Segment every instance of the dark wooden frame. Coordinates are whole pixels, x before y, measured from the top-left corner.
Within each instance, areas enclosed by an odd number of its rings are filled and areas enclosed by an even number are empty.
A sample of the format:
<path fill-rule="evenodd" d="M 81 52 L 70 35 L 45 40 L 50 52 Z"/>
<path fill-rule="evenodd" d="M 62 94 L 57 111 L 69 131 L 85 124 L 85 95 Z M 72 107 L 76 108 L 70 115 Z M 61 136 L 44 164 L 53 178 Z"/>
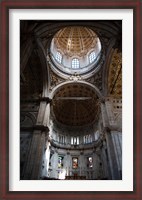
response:
<path fill-rule="evenodd" d="M 142 4 L 141 0 L 79 0 L 78 1 L 74 0 L 70 1 L 64 0 L 23 0 L 2 0 L 0 3 L 0 23 L 1 27 L 0 32 L 1 32 L 0 39 L 0 63 L 1 61 L 0 70 L 0 92 L 1 96 L 0 101 L 0 163 L 0 199 L 5 200 L 16 199 L 20 200 L 25 199 L 63 199 L 72 199 L 76 198 L 77 200 L 82 199 L 89 200 L 100 199 L 104 200 L 105 199 L 114 199 L 125 200 L 123 199 L 139 200 L 141 199 L 142 175 L 140 168 L 142 165 L 141 145 L 140 144 L 141 134 L 140 136 L 141 129 L 140 122 L 141 118 L 141 113 L 140 100 L 141 96 L 140 83 L 141 72 L 140 65 L 141 61 L 140 60 L 140 55 L 141 29 L 140 25 L 141 19 L 140 11 L 142 11 Z M 8 89 L 9 81 L 9 68 L 8 64 L 9 52 L 8 45 L 9 47 L 9 26 L 8 15 L 9 9 L 19 9 L 22 8 L 41 8 L 68 9 L 66 8 L 75 9 L 100 9 L 98 8 L 105 9 L 107 8 L 112 9 L 123 9 L 127 8 L 129 9 L 133 9 L 134 13 L 134 192 L 127 192 L 89 192 L 83 191 L 85 192 L 10 192 L 8 188 L 9 184 L 9 146 L 8 148 L 9 140 L 9 119 L 8 121 L 9 113 L 9 87 Z"/>

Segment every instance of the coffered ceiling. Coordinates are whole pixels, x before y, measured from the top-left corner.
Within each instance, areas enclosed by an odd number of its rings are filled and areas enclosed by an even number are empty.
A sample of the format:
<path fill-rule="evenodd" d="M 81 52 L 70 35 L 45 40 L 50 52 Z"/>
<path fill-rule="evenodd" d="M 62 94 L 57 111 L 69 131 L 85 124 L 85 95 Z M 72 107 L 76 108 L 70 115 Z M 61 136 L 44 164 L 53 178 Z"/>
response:
<path fill-rule="evenodd" d="M 95 49 L 96 46 L 98 41 L 97 39 L 98 39 L 97 35 L 92 30 L 85 27 L 77 26 L 68 26 L 70 27 L 65 27 L 65 28 L 60 30 L 54 37 L 54 43 L 57 47 L 62 52 L 68 56 L 72 57 L 73 56 L 80 56 L 78 57 L 85 56 L 90 50 L 91 49 Z"/>
<path fill-rule="evenodd" d="M 80 126 L 90 124 L 95 121 L 97 121 L 99 116 L 100 110 L 99 101 L 97 96 L 93 90 L 94 89 L 92 89 L 86 85 L 78 83 L 67 84 L 63 86 L 58 90 L 53 99 L 53 112 L 56 118 L 56 120 L 66 125 L 73 126 Z"/>

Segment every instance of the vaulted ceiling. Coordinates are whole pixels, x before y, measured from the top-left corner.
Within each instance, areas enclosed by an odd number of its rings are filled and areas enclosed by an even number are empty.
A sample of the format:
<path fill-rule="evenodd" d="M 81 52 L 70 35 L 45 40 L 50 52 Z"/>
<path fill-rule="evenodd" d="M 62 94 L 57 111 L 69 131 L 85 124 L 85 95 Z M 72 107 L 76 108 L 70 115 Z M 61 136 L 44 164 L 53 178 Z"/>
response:
<path fill-rule="evenodd" d="M 41 68 L 41 64 L 38 56 L 36 51 L 33 51 L 30 57 L 24 70 L 21 74 L 20 79 L 20 95 L 21 99 L 28 98 L 33 98 L 41 96 L 43 88 L 43 76 Z"/>
<path fill-rule="evenodd" d="M 52 71 L 49 64 L 46 59 L 47 53 L 49 51 L 51 42 L 53 37 L 60 30 L 66 30 L 66 26 L 84 26 L 94 30 L 99 37 L 101 41 L 103 48 L 105 59 L 100 70 L 97 73 L 91 74 L 91 76 L 83 80 L 96 86 L 103 96 L 112 96 L 116 98 L 122 98 L 122 49 L 121 51 L 122 43 L 122 26 L 121 21 L 114 20 L 108 21 L 107 20 L 103 21 L 29 21 L 21 21 L 20 30 L 21 59 L 23 63 L 21 63 L 21 68 L 20 75 L 21 73 L 20 89 L 21 99 L 30 98 L 38 98 L 43 94 L 43 90 L 45 90 L 45 81 L 50 82 L 49 88 L 51 92 L 55 86 L 66 81 L 57 74 Z M 74 84 L 66 84 L 58 90 L 53 99 L 53 112 L 56 119 L 60 122 L 67 125 L 75 126 L 79 126 L 83 125 L 88 124 L 94 121 L 97 121 L 100 110 L 98 104 L 99 106 L 98 98 L 95 92 L 91 88 L 81 84 L 74 82 Z M 84 52 L 88 45 L 92 45 L 92 40 L 87 39 L 85 44 L 78 41 L 73 52 L 79 51 L 80 48 L 84 47 Z M 45 79 L 45 75 L 44 66 L 49 69 L 49 73 Z M 39 51 L 42 45 L 43 57 L 41 58 Z M 72 35 L 80 34 L 80 31 L 76 29 L 76 34 L 74 31 Z M 41 46 L 37 44 L 37 40 L 40 41 Z M 73 98 L 76 97 L 81 97 L 85 99 Z M 26 49 L 22 48 L 28 44 Z M 60 40 L 58 39 L 58 44 L 60 44 Z M 82 33 L 85 34 L 85 29 Z M 44 64 L 42 61 L 44 57 Z M 92 33 L 86 33 L 91 35 Z M 70 99 L 64 98 L 69 97 Z M 86 99 L 83 97 L 88 97 Z"/>
<path fill-rule="evenodd" d="M 80 126 L 90 124 L 95 121 L 95 123 L 98 119 L 100 113 L 100 109 L 98 97 L 97 96 L 93 89 L 92 90 L 89 86 L 79 83 L 73 83 L 71 84 L 67 84 L 61 87 L 60 88 L 55 95 L 53 99 L 53 111 L 55 115 L 57 121 L 58 121 L 66 125 L 73 126 Z"/>

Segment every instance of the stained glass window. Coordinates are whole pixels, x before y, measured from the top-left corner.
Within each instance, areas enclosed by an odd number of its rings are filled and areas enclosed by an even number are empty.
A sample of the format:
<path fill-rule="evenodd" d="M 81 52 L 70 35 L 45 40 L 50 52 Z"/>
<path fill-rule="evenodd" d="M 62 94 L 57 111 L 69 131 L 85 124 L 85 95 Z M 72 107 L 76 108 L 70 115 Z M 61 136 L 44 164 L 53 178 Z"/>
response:
<path fill-rule="evenodd" d="M 72 165 L 73 169 L 77 169 L 78 167 L 78 158 L 74 157 L 73 159 L 72 157 Z"/>
<path fill-rule="evenodd" d="M 88 157 L 87 160 L 87 166 L 90 168 L 94 167 L 93 166 L 93 161 L 92 157 Z"/>

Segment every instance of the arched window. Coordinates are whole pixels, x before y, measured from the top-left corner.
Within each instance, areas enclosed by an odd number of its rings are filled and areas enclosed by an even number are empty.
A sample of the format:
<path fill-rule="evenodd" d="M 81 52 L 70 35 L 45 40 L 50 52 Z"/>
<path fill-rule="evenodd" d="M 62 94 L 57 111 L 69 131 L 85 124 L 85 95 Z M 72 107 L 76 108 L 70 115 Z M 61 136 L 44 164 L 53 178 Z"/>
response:
<path fill-rule="evenodd" d="M 62 56 L 60 52 L 57 52 L 56 56 L 56 60 L 60 63 L 62 62 Z"/>
<path fill-rule="evenodd" d="M 94 51 L 90 53 L 89 58 L 89 62 L 91 63 L 96 59 L 96 55 Z"/>
<path fill-rule="evenodd" d="M 86 142 L 86 136 L 83 137 L 84 143 L 85 145 Z"/>
<path fill-rule="evenodd" d="M 66 140 L 65 136 L 61 135 L 59 135 L 59 143 L 65 144 Z"/>
<path fill-rule="evenodd" d="M 79 137 L 71 137 L 71 145 L 79 145 Z"/>
<path fill-rule="evenodd" d="M 84 144 L 87 144 L 92 143 L 92 137 L 89 133 L 89 135 L 84 136 Z"/>
<path fill-rule="evenodd" d="M 72 61 L 72 69 L 78 69 L 79 67 L 79 60 L 76 58 L 75 57 Z"/>
<path fill-rule="evenodd" d="M 96 131 L 95 134 L 95 140 L 96 142 L 99 138 L 99 131 Z"/>

